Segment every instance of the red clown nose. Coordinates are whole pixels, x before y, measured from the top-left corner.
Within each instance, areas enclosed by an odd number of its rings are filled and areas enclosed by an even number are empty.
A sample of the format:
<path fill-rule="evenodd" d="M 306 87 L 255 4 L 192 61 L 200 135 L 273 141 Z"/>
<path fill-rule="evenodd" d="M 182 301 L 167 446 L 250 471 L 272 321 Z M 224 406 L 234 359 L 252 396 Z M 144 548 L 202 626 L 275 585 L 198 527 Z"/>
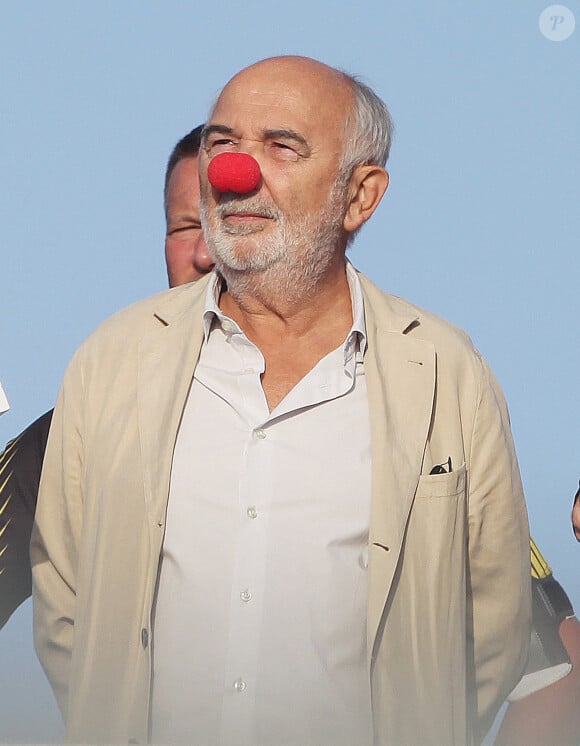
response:
<path fill-rule="evenodd" d="M 260 181 L 261 173 L 258 162 L 248 153 L 226 152 L 215 156 L 210 162 L 208 168 L 208 178 L 211 185 L 220 192 L 233 192 L 239 194 L 244 194 L 255 190 Z"/>

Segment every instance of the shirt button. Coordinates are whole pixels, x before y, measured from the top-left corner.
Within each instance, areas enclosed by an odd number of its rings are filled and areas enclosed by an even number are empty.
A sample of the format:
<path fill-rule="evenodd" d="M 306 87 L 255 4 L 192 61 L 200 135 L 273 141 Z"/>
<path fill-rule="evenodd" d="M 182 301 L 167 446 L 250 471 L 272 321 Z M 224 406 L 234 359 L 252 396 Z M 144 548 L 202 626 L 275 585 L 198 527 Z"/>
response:
<path fill-rule="evenodd" d="M 266 438 L 266 434 L 265 430 L 261 428 L 258 428 L 254 431 L 256 438 L 260 439 L 264 439 Z"/>
<path fill-rule="evenodd" d="M 235 329 L 234 323 L 227 319 L 224 319 L 221 324 L 222 330 L 228 333 L 232 333 Z"/>
<path fill-rule="evenodd" d="M 255 374 L 256 372 L 256 370 L 254 368 L 250 367 L 249 368 L 245 368 L 244 371 L 245 374 Z"/>
<path fill-rule="evenodd" d="M 148 645 L 149 637 L 148 630 L 144 627 L 141 631 L 141 642 L 144 649 L 146 649 Z"/>
<path fill-rule="evenodd" d="M 250 591 L 246 589 L 240 593 L 240 597 L 242 601 L 247 603 L 248 602 L 252 599 L 252 595 Z"/>
<path fill-rule="evenodd" d="M 252 507 L 247 508 L 247 515 L 250 519 L 254 519 L 257 518 L 258 514 L 257 510 L 254 506 L 250 506 Z"/>
<path fill-rule="evenodd" d="M 243 679 L 239 678 L 233 682 L 233 687 L 235 691 L 239 693 L 244 691 L 246 687 L 246 683 Z"/>

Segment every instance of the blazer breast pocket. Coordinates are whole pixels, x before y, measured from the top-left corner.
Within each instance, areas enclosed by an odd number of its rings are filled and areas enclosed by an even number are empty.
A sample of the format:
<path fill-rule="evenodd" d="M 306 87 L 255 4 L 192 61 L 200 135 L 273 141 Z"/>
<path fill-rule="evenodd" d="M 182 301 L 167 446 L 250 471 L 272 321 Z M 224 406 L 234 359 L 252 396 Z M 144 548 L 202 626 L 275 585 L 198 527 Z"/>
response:
<path fill-rule="evenodd" d="M 465 619 L 465 582 L 467 542 L 467 476 L 465 463 L 450 473 L 427 475 L 420 477 L 409 520 L 404 557 L 404 570 L 413 580 L 415 607 L 408 613 L 423 616 L 425 620 L 446 620 L 450 629 L 462 629 L 460 621 Z M 424 634 L 427 639 L 433 629 L 427 621 Z"/>
<path fill-rule="evenodd" d="M 465 464 L 448 473 L 423 475 L 419 479 L 416 495 L 416 499 L 431 499 L 460 496 L 466 492 L 466 483 L 467 477 Z"/>

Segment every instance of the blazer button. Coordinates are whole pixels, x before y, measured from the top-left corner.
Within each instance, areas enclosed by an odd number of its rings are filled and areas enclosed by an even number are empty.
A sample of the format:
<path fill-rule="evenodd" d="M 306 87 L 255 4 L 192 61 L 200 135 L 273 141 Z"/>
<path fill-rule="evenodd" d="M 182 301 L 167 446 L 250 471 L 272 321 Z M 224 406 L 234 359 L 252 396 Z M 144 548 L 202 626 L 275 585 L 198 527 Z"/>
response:
<path fill-rule="evenodd" d="M 147 629 L 144 627 L 141 631 L 141 642 L 144 649 L 146 649 L 148 645 L 149 639 L 149 634 Z"/>

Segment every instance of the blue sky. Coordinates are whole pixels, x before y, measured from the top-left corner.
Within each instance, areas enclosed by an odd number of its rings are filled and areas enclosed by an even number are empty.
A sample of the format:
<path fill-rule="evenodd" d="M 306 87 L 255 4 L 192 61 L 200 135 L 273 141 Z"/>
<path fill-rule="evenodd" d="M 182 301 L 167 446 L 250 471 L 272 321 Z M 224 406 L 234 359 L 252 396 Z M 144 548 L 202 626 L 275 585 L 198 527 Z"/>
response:
<path fill-rule="evenodd" d="M 306 54 L 362 76 L 388 103 L 398 128 L 390 161 L 391 185 L 383 203 L 351 251 L 351 260 L 381 287 L 436 312 L 465 329 L 494 368 L 508 399 L 534 537 L 576 606 L 580 610 L 579 550 L 569 526 L 571 500 L 580 472 L 580 370 L 578 237 L 580 233 L 580 153 L 577 142 L 580 125 L 580 26 L 566 41 L 552 41 L 541 34 L 537 20 L 548 2 L 481 3 L 372 0 L 351 5 L 324 1 L 278 6 L 253 0 L 215 4 L 169 0 L 82 2 L 25 0 L 3 5 L 0 29 L 0 161 L 2 165 L 0 311 L 1 350 L 0 375 L 13 409 L 0 419 L 0 445 L 53 405 L 65 365 L 80 342 L 111 312 L 167 286 L 163 258 L 162 174 L 169 151 L 178 138 L 202 120 L 219 89 L 234 72 L 257 59 L 281 53 Z M 58 739 L 58 717 L 51 693 L 36 662 L 30 640 L 30 603 L 25 603 L 0 635 L 0 741 Z M 580 22 L 580 1 L 565 4 Z"/>

